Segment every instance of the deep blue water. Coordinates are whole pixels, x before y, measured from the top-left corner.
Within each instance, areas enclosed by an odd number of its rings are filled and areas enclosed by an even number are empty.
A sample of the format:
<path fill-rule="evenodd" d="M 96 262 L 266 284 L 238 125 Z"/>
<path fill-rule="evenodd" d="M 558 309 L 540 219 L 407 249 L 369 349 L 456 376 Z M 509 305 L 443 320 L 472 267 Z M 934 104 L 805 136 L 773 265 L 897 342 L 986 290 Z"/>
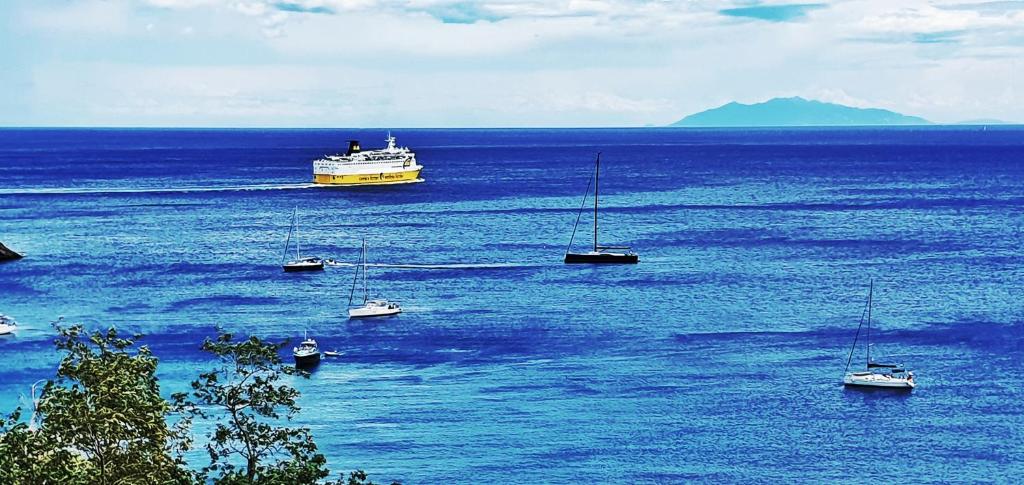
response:
<path fill-rule="evenodd" d="M 56 361 L 49 322 L 56 318 L 139 331 L 160 359 L 162 391 L 180 392 L 209 362 L 197 345 L 219 325 L 236 332 L 296 340 L 306 330 L 326 348 L 347 352 L 294 384 L 303 392 L 298 423 L 310 427 L 335 471 L 365 467 L 377 481 L 396 479 L 408 484 L 541 482 L 670 483 L 689 481 L 1011 481 L 1024 474 L 1024 128 L 936 128 L 901 129 L 693 130 L 669 129 L 540 130 L 395 130 L 399 143 L 416 149 L 426 183 L 388 188 L 329 189 L 308 187 L 311 160 L 358 137 L 369 148 L 382 145 L 385 130 L 130 130 L 0 129 L 0 240 L 28 258 L 0 265 L 0 312 L 15 316 L 23 327 L 16 337 L 0 337 L 0 412 L 24 403 L 32 382 L 53 375 Z M 353 268 L 329 267 L 323 274 L 283 274 L 278 266 L 291 212 L 298 206 L 304 252 L 355 262 L 361 236 L 369 240 L 372 291 L 402 302 L 406 312 L 395 318 L 350 323 L 344 316 Z M 912 395 L 844 390 L 839 383 L 871 277 L 875 280 L 876 353 L 915 368 L 919 385 Z M 602 241 L 632 244 L 642 256 L 639 266 L 567 266 L 560 262 L 597 152 L 602 151 Z M 583 214 L 583 242 L 591 219 Z"/>

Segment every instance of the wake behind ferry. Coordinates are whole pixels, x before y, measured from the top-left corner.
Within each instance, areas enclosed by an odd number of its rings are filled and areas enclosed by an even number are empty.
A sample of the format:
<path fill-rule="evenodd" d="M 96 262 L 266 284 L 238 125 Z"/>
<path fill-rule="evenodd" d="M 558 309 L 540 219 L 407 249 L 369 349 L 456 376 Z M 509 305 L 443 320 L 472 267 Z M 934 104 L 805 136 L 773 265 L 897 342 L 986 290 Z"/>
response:
<path fill-rule="evenodd" d="M 416 162 L 415 154 L 406 147 L 396 146 L 394 137 L 388 134 L 386 147 L 382 149 L 362 151 L 357 140 L 350 140 L 347 152 L 343 155 L 328 155 L 313 162 L 314 183 L 326 185 L 375 185 L 423 182 L 419 175 L 423 167 Z"/>

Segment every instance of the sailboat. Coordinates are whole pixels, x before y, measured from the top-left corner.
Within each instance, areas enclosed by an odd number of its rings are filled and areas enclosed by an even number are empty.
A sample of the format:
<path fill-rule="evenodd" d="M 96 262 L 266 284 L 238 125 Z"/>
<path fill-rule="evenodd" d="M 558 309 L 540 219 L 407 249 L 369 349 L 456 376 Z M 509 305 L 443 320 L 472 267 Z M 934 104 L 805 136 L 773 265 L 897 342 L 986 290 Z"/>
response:
<path fill-rule="evenodd" d="M 316 271 L 322 271 L 324 268 L 324 262 L 321 258 L 315 257 L 307 257 L 303 258 L 300 254 L 299 240 L 298 235 L 297 208 L 292 211 L 293 213 L 290 229 L 287 237 L 282 260 L 282 267 L 285 272 Z M 294 235 L 295 243 L 295 259 L 288 260 L 290 242 Z"/>
<path fill-rule="evenodd" d="M 596 156 L 594 175 L 592 179 L 594 190 L 594 213 L 593 236 L 593 251 L 582 253 L 571 252 L 573 242 L 590 190 L 589 184 L 582 203 L 564 259 L 564 263 L 600 263 L 623 264 L 638 264 L 638 255 L 627 246 L 601 246 L 598 242 L 599 179 L 600 167 L 600 152 Z M 623 252 L 614 252 L 616 249 Z"/>
<path fill-rule="evenodd" d="M 350 318 L 356 318 L 373 317 L 395 315 L 401 312 L 401 308 L 398 303 L 383 299 L 376 299 L 370 300 L 368 296 L 367 277 L 367 259 L 366 242 L 363 238 L 361 253 L 361 262 L 357 267 L 353 282 L 352 289 L 350 293 L 349 308 L 348 313 Z M 353 300 L 361 268 L 364 298 L 361 306 L 353 306 Z"/>
<path fill-rule="evenodd" d="M 843 381 L 845 387 L 881 388 L 911 391 L 916 385 L 913 372 L 905 369 L 903 365 L 888 363 L 876 363 L 871 360 L 871 345 L 870 341 L 871 327 L 871 316 L 873 293 L 873 279 L 869 285 L 869 293 L 866 308 L 862 314 L 862 318 L 849 355 Z M 864 313 L 866 313 L 866 319 L 867 327 L 865 335 L 866 358 L 865 369 L 851 372 L 850 367 L 861 328 L 865 322 Z"/>

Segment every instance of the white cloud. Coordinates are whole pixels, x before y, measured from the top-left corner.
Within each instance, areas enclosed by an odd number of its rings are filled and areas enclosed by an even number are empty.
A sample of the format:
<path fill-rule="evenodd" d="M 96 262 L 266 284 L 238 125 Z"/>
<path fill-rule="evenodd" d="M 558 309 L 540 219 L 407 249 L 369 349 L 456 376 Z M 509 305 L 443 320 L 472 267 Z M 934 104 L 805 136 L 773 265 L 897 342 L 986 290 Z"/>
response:
<path fill-rule="evenodd" d="M 143 0 L 142 3 L 146 5 L 162 8 L 178 9 L 193 8 L 204 6 L 216 5 L 223 2 L 216 0 Z"/>
<path fill-rule="evenodd" d="M 24 34 L 14 70 L 33 73 L 33 81 L 0 96 L 0 101 L 30 99 L 40 116 L 50 116 L 53 124 L 86 123 L 336 126 L 527 125 L 634 125 L 669 123 L 689 113 L 731 101 L 756 102 L 776 96 L 800 96 L 862 107 L 877 106 L 944 121 L 987 116 L 1024 120 L 1024 99 L 1012 81 L 1024 76 L 1024 9 L 984 10 L 934 1 L 848 0 L 817 9 L 792 22 L 739 21 L 719 15 L 718 10 L 745 4 L 741 1 L 571 0 L 544 2 L 537 0 L 297 0 L 285 2 L 266 0 L 150 0 L 135 3 L 83 0 L 51 8 L 21 3 Z M 0 113 L 0 123 L 19 124 L 19 114 Z M 89 50 L 66 49 L 87 42 Z M 59 73 L 76 72 L 74 79 Z"/>
<path fill-rule="evenodd" d="M 126 5 L 114 2 L 104 2 L 88 1 L 86 2 L 77 2 L 50 8 L 33 8 L 22 11 L 22 19 L 27 27 L 40 31 L 47 32 L 114 35 L 123 34 L 129 31 L 132 25 L 130 8 Z"/>
<path fill-rule="evenodd" d="M 549 112 L 571 112 L 582 111 L 602 113 L 612 113 L 620 115 L 631 113 L 653 113 L 672 103 L 663 99 L 649 99 L 624 96 L 606 92 L 588 91 L 582 92 L 542 93 L 531 96 L 513 96 L 508 104 L 510 111 L 516 111 L 528 113 Z"/>

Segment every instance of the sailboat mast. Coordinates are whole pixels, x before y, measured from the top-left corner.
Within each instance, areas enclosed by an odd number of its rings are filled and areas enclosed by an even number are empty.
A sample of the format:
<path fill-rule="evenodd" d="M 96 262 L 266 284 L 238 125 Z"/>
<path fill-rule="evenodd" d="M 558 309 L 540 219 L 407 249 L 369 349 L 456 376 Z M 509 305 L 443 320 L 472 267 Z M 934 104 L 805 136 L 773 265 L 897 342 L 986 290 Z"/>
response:
<path fill-rule="evenodd" d="M 870 345 L 871 317 L 871 312 L 873 292 L 873 278 L 869 284 L 868 312 L 867 315 L 867 332 L 866 336 L 867 348 L 867 361 L 868 367 L 871 363 L 870 354 Z"/>
<path fill-rule="evenodd" d="M 363 255 L 363 261 L 362 266 L 363 266 L 364 300 L 364 306 L 368 299 L 367 276 L 367 262 L 366 245 L 366 241 L 364 237 L 363 242 L 363 247 L 362 251 Z"/>
<path fill-rule="evenodd" d="M 354 292 L 356 288 L 358 283 L 360 265 L 358 261 L 355 266 L 355 270 L 354 274 L 353 281 L 350 291 L 350 296 L 348 304 L 351 308 L 354 296 Z"/>
<path fill-rule="evenodd" d="M 286 242 L 282 257 L 282 265 L 287 261 L 289 246 L 290 248 L 290 242 L 294 229 L 295 218 L 295 214 L 293 211 L 293 217 L 290 222 L 288 234 L 286 238 Z"/>
<path fill-rule="evenodd" d="M 594 229 L 593 240 L 594 252 L 598 252 L 598 196 L 599 186 L 600 152 L 598 152 L 595 164 L 595 186 L 594 209 Z"/>
<path fill-rule="evenodd" d="M 298 232 L 297 209 L 296 207 L 293 211 L 293 220 L 295 229 L 296 251 L 296 260 L 300 260 L 299 236 Z"/>

